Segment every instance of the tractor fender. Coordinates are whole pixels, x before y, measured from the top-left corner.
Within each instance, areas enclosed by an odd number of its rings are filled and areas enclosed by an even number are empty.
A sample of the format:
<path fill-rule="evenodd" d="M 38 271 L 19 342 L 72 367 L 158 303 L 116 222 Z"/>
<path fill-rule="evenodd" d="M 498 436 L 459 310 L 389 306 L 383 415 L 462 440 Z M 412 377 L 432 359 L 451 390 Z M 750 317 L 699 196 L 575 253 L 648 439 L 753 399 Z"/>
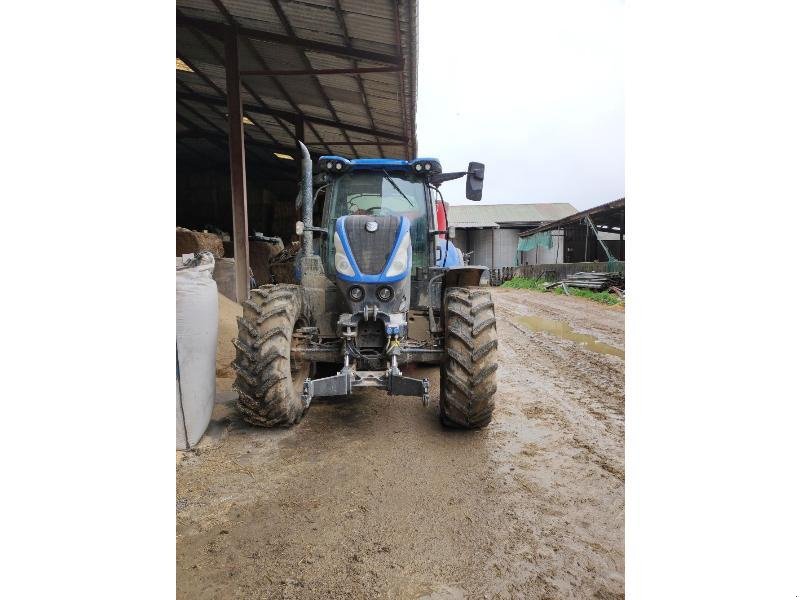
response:
<path fill-rule="evenodd" d="M 464 287 L 485 286 L 489 286 L 489 271 L 487 267 L 469 265 L 447 269 L 443 279 L 443 288 L 458 287 Z"/>

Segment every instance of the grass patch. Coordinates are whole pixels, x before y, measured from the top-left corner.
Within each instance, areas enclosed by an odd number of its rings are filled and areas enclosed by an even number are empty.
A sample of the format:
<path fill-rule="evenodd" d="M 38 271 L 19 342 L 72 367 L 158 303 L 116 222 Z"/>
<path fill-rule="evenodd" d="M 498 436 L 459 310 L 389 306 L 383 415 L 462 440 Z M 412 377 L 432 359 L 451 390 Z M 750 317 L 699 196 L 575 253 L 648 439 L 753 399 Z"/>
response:
<path fill-rule="evenodd" d="M 533 279 L 520 277 L 516 277 L 503 283 L 501 287 L 520 289 L 531 289 L 539 291 L 545 291 L 544 287 L 547 282 L 542 279 Z"/>
<path fill-rule="evenodd" d="M 569 291 L 571 296 L 583 297 L 594 301 L 609 305 L 613 305 L 620 304 L 622 301 L 617 295 L 607 291 L 598 292 L 596 291 L 585 289 L 569 287 Z M 560 286 L 554 291 L 558 294 L 564 294 L 563 290 Z"/>
<path fill-rule="evenodd" d="M 608 305 L 616 305 L 623 302 L 617 295 L 607 291 L 598 292 L 592 290 L 570 287 L 569 290 L 571 296 L 586 298 L 601 303 Z M 535 279 L 516 277 L 503 283 L 501 287 L 517 289 L 529 289 L 542 292 L 546 291 L 545 286 L 547 282 L 541 279 Z M 564 290 L 559 286 L 551 290 L 556 294 L 564 295 Z"/>

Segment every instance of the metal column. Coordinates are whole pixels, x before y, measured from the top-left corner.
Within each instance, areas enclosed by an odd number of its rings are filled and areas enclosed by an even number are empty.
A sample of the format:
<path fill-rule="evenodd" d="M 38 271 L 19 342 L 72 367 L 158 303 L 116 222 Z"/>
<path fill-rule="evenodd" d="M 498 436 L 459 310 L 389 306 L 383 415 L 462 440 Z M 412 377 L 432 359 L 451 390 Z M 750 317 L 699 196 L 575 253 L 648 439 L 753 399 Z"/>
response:
<path fill-rule="evenodd" d="M 227 33 L 225 43 L 225 60 L 228 116 L 229 131 L 228 135 L 231 177 L 231 198 L 232 202 L 236 297 L 240 304 L 249 298 L 249 260 L 246 173 L 242 105 L 241 101 L 238 44 L 238 35 L 232 30 Z"/>
<path fill-rule="evenodd" d="M 585 224 L 585 229 L 584 252 L 584 262 L 587 262 L 588 258 L 588 238 L 589 226 L 588 221 L 584 218 Z"/>

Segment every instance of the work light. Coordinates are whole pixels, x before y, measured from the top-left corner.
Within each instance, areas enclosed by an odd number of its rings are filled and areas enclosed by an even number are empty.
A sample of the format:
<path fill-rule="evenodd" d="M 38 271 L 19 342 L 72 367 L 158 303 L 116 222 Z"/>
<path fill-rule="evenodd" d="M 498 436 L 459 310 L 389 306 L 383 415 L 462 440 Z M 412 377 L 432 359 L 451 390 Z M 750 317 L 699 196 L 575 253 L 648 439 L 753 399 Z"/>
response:
<path fill-rule="evenodd" d="M 442 167 L 438 160 L 430 158 L 418 158 L 411 162 L 412 169 L 417 173 L 422 175 L 423 171 L 427 175 L 437 174 L 442 172 Z"/>
<path fill-rule="evenodd" d="M 332 173 L 342 174 L 350 170 L 353 164 L 348 159 L 338 156 L 333 156 L 327 155 L 320 158 L 318 163 L 320 170 Z"/>

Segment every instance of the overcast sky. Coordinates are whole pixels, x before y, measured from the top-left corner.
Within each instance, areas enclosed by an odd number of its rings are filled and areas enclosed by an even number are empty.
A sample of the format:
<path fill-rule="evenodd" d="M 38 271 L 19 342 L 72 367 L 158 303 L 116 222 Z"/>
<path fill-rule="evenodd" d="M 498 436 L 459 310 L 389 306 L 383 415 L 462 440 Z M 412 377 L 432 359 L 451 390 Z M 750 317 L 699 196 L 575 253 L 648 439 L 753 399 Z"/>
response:
<path fill-rule="evenodd" d="M 465 170 L 470 159 L 486 163 L 483 203 L 568 202 L 580 210 L 624 196 L 623 5 L 619 0 L 484 1 L 420 0 L 419 7 L 418 155 L 440 158 L 445 171 Z M 466 204 L 463 179 L 442 185 L 445 200 L 453 204 Z"/>

